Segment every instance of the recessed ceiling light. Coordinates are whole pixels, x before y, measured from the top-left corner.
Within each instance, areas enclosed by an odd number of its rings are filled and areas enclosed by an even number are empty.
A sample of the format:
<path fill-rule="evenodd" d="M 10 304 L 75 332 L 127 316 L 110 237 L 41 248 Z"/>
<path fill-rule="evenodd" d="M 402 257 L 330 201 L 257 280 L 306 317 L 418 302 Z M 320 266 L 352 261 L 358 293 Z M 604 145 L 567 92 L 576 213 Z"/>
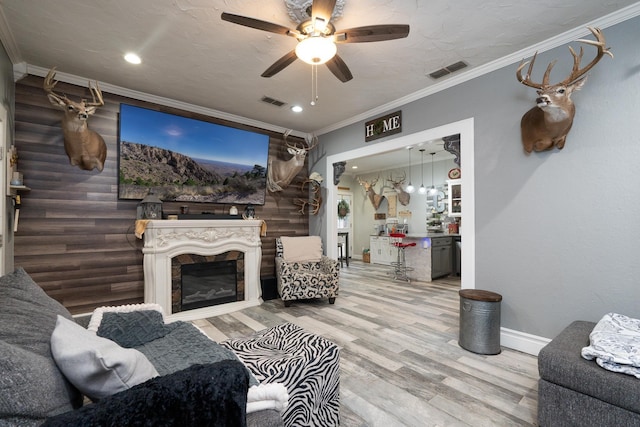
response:
<path fill-rule="evenodd" d="M 141 63 L 141 59 L 137 54 L 133 53 L 128 53 L 124 55 L 124 59 L 128 62 L 132 64 L 139 64 Z"/>
<path fill-rule="evenodd" d="M 303 111 L 303 109 L 302 107 L 298 105 L 295 105 L 291 107 L 291 110 L 294 112 L 298 113 Z"/>
<path fill-rule="evenodd" d="M 350 168 L 354 169 L 357 169 L 358 167 L 359 166 L 355 165 Z"/>

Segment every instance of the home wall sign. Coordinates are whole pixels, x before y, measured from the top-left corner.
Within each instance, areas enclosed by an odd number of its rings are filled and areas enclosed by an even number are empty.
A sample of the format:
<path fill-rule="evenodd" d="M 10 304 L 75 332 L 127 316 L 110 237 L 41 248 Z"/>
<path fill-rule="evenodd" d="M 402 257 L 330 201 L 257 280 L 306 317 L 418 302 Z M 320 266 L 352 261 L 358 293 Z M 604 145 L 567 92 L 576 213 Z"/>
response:
<path fill-rule="evenodd" d="M 399 133 L 402 131 L 402 111 L 396 111 L 396 112 L 371 120 L 365 123 L 365 142 L 369 142 L 380 138 Z"/>

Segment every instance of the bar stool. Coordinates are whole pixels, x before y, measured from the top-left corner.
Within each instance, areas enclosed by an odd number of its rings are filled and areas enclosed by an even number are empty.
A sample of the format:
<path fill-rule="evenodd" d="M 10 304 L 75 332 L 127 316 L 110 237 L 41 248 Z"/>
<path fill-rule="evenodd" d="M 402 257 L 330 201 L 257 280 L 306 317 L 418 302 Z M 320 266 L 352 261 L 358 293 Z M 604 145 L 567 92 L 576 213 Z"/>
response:
<path fill-rule="evenodd" d="M 408 276 L 407 277 L 407 272 L 414 269 L 406 266 L 405 249 L 408 247 L 412 247 L 416 246 L 416 242 L 407 243 L 403 243 L 403 239 L 407 236 L 403 233 L 390 233 L 389 235 L 391 238 L 391 245 L 397 248 L 397 261 L 391 264 L 394 266 L 393 276 L 394 274 L 394 280 L 403 280 L 409 282 L 410 280 Z"/>

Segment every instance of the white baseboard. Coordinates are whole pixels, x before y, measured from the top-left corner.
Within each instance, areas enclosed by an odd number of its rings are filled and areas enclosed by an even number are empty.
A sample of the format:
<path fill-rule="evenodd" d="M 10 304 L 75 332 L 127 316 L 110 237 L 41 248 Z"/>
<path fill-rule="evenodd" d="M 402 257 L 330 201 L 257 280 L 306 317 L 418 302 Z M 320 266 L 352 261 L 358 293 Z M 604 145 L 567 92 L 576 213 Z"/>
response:
<path fill-rule="evenodd" d="M 501 328 L 500 340 L 501 346 L 502 346 L 536 356 L 543 347 L 551 341 L 550 339 L 533 335 L 526 333 L 505 328 Z"/>

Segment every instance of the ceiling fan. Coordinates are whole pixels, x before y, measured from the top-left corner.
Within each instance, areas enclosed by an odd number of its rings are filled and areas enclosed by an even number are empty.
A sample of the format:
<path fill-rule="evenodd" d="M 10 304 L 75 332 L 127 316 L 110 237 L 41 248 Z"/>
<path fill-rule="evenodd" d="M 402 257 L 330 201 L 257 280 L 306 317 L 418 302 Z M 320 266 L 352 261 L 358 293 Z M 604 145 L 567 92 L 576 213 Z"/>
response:
<path fill-rule="evenodd" d="M 330 71 L 342 82 L 347 82 L 353 78 L 352 74 L 347 66 L 337 53 L 336 43 L 357 43 L 383 41 L 407 37 L 409 33 L 409 25 L 396 24 L 363 26 L 337 32 L 334 26 L 330 22 L 337 0 L 314 0 L 306 12 L 311 18 L 299 24 L 295 30 L 273 23 L 253 18 L 223 12 L 221 18 L 226 21 L 261 30 L 293 37 L 298 40 L 297 47 L 279 59 L 260 75 L 264 77 L 271 77 L 284 69 L 298 58 L 312 65 L 326 64 Z"/>

